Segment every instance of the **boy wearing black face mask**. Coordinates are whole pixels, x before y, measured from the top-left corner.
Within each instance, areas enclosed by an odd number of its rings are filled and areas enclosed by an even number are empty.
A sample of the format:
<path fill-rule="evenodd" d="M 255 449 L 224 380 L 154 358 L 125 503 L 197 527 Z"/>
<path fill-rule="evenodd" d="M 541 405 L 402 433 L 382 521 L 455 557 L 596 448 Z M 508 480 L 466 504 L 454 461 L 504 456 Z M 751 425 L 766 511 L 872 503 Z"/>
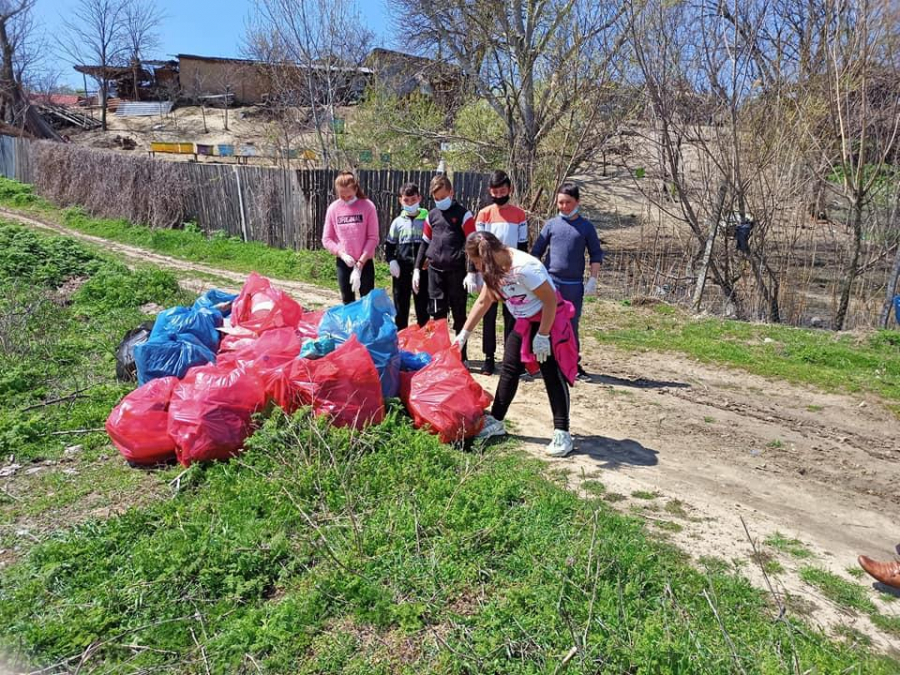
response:
<path fill-rule="evenodd" d="M 428 297 L 427 276 L 421 280 L 418 292 L 413 293 L 413 277 L 418 251 L 423 239 L 423 230 L 428 211 L 421 207 L 421 197 L 418 186 L 412 183 L 406 183 L 400 188 L 399 198 L 402 209 L 400 214 L 391 224 L 385 243 L 385 254 L 393 280 L 393 300 L 397 311 L 396 324 L 399 331 L 407 327 L 409 320 L 410 298 L 413 297 L 417 322 L 422 327 L 428 320 Z"/>
<path fill-rule="evenodd" d="M 523 209 L 510 203 L 512 189 L 511 180 L 505 171 L 497 170 L 492 173 L 489 183 L 489 192 L 492 204 L 480 210 L 476 218 L 476 231 L 485 231 L 494 235 L 506 246 L 527 252 L 528 240 L 528 230 L 527 217 Z M 498 304 L 495 302 L 484 316 L 483 323 L 483 344 L 484 362 L 481 373 L 487 375 L 492 375 L 495 371 L 496 329 Z M 515 321 L 504 303 L 499 303 L 503 306 L 504 330 L 504 344 L 513 328 Z M 476 277 L 474 267 L 470 266 L 469 270 L 474 282 L 466 289 L 473 293 L 480 284 Z"/>

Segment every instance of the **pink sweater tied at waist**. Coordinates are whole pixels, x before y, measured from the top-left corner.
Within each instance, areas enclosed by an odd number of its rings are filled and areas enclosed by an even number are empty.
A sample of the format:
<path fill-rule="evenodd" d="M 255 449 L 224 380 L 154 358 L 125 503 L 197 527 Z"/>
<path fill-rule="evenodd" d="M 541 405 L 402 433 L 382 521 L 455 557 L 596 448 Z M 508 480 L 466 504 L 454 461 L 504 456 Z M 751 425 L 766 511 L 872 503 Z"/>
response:
<path fill-rule="evenodd" d="M 570 385 L 574 384 L 577 375 L 578 357 L 578 347 L 571 321 L 575 314 L 575 308 L 572 303 L 562 298 L 561 294 L 557 290 L 557 309 L 550 335 L 553 356 L 557 362 L 563 375 Z M 534 375 L 539 371 L 539 365 L 532 350 L 531 327 L 532 323 L 540 323 L 543 313 L 539 311 L 531 317 L 516 319 L 514 330 L 522 337 L 521 346 L 521 359 L 528 373 Z"/>

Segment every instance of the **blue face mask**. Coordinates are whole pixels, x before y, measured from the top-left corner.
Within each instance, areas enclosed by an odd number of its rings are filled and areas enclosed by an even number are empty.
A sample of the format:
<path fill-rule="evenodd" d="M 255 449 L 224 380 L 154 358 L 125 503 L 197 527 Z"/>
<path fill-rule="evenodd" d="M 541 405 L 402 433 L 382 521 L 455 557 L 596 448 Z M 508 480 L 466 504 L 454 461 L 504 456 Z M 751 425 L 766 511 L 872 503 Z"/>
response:
<path fill-rule="evenodd" d="M 567 220 L 571 220 L 575 219 L 578 215 L 579 211 L 579 207 L 576 206 L 569 214 L 565 214 L 560 211 L 559 214 L 561 217 Z"/>
<path fill-rule="evenodd" d="M 356 202 L 358 198 L 355 196 L 348 200 L 341 200 L 348 206 L 352 205 Z"/>
<path fill-rule="evenodd" d="M 402 207 L 404 212 L 411 216 L 417 215 L 419 211 L 420 207 L 420 203 L 418 202 L 413 205 L 403 205 Z"/>
<path fill-rule="evenodd" d="M 452 197 L 447 197 L 440 200 L 436 200 L 435 203 L 436 207 L 440 210 L 447 210 L 452 204 Z"/>

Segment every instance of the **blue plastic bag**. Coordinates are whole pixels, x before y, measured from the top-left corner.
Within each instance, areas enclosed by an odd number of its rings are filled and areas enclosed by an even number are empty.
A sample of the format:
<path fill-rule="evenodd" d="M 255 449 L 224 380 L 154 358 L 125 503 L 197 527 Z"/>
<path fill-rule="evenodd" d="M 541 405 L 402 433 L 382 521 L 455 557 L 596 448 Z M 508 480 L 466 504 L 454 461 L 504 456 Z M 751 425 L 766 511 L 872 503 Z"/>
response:
<path fill-rule="evenodd" d="M 432 361 L 431 355 L 425 352 L 417 353 L 402 350 L 400 351 L 401 365 L 401 371 L 417 371 L 422 369 Z"/>
<path fill-rule="evenodd" d="M 334 339 L 329 337 L 315 339 L 308 339 L 304 341 L 300 353 L 300 357 L 312 360 L 321 358 L 334 351 L 337 345 Z"/>
<path fill-rule="evenodd" d="M 900 324 L 900 293 L 894 297 L 895 318 L 899 326 Z"/>
<path fill-rule="evenodd" d="M 184 333 L 177 336 L 161 336 L 138 345 L 133 349 L 139 384 L 142 385 L 151 380 L 162 377 L 171 376 L 182 378 L 191 367 L 216 362 L 215 353 L 193 335 L 189 333 Z"/>
<path fill-rule="evenodd" d="M 400 358 L 396 326 L 394 319 L 396 313 L 393 304 L 383 289 L 375 289 L 366 296 L 351 304 L 334 307 L 328 310 L 322 318 L 319 325 L 319 337 L 333 337 L 337 344 L 342 344 L 353 334 L 367 348 L 378 371 L 382 387 L 382 393 L 385 398 L 397 396 L 399 388 Z"/>
<path fill-rule="evenodd" d="M 231 311 L 230 307 L 225 311 L 219 310 L 214 306 L 223 303 L 231 303 L 237 298 L 237 294 L 230 293 L 214 288 L 207 291 L 196 299 L 193 305 L 193 309 L 198 310 L 206 309 L 220 312 L 225 317 L 229 316 Z"/>
<path fill-rule="evenodd" d="M 183 307 L 173 307 L 162 312 L 158 315 L 148 342 L 173 340 L 176 336 L 190 335 L 210 350 L 217 351 L 219 346 L 220 336 L 217 326 L 222 326 L 223 316 L 218 310 L 210 309 L 198 309 Z"/>

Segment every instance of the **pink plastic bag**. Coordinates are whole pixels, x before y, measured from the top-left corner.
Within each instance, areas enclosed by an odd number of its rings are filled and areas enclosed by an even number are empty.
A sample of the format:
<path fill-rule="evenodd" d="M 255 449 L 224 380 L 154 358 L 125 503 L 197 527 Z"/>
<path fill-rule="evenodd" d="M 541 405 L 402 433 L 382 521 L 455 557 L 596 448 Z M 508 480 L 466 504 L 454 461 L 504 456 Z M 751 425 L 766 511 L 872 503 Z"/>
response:
<path fill-rule="evenodd" d="M 253 272 L 248 278 L 232 306 L 231 321 L 232 326 L 241 327 L 251 330 L 259 334 L 270 329 L 287 327 L 296 328 L 303 315 L 302 306 L 281 290 L 274 288 L 269 280 Z"/>
<path fill-rule="evenodd" d="M 297 326 L 297 331 L 302 340 L 309 339 L 318 339 L 318 326 L 325 311 L 304 311 L 300 321 Z"/>
<path fill-rule="evenodd" d="M 183 380 L 174 387 L 169 407 L 168 432 L 175 442 L 177 458 L 185 467 L 194 462 L 227 459 L 238 454 L 251 431 L 251 416 L 265 405 L 266 397 L 263 382 L 257 374 L 242 367 L 203 366 L 191 369 Z"/>
<path fill-rule="evenodd" d="M 438 353 L 430 364 L 414 374 L 411 383 L 408 408 L 417 428 L 427 428 L 438 435 L 443 442 L 453 442 L 474 436 L 482 427 L 485 408 L 491 403 L 492 397 L 474 379 L 460 360 L 458 351 L 451 348 Z"/>
<path fill-rule="evenodd" d="M 399 350 L 417 353 L 424 352 L 433 356 L 451 346 L 450 334 L 446 319 L 435 320 L 431 318 L 425 325 L 420 328 L 416 323 L 398 332 Z"/>
<path fill-rule="evenodd" d="M 175 458 L 175 443 L 168 433 L 167 428 L 169 403 L 174 388 L 179 382 L 176 377 L 165 377 L 152 380 L 125 396 L 109 415 L 105 425 L 108 434 L 114 445 L 128 462 L 138 465 L 150 465 L 166 462 Z"/>
<path fill-rule="evenodd" d="M 333 352 L 318 360 L 298 359 L 291 362 L 275 399 L 288 413 L 304 405 L 311 405 L 316 415 L 328 415 L 336 427 L 351 426 L 360 429 L 370 424 L 377 424 L 383 420 L 385 412 L 380 380 L 369 352 L 354 335 Z"/>

